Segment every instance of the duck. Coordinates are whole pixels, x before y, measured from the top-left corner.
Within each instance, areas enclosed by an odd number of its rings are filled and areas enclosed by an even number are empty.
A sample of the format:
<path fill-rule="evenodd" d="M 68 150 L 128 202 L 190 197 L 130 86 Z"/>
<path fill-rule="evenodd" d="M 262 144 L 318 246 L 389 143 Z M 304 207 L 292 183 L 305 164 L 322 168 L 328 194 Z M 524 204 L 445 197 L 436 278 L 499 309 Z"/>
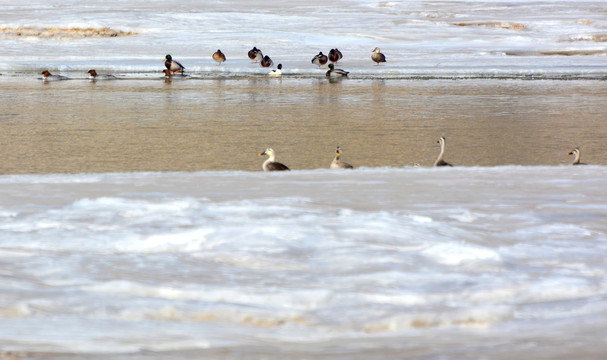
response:
<path fill-rule="evenodd" d="M 169 79 L 171 78 L 173 74 L 168 69 L 164 69 L 166 70 L 163 70 L 163 72 L 165 76 L 165 78 Z"/>
<path fill-rule="evenodd" d="M 273 66 L 273 62 L 270 57 L 266 55 L 267 56 L 264 56 L 260 63 L 260 66 L 265 67 L 269 67 Z"/>
<path fill-rule="evenodd" d="M 112 75 L 102 74 L 97 74 L 96 70 L 94 69 L 92 69 L 87 72 L 89 75 L 89 79 L 92 80 L 103 80 L 116 79 L 116 77 Z"/>
<path fill-rule="evenodd" d="M 373 53 L 371 57 L 373 61 L 377 63 L 377 66 L 379 66 L 379 63 L 384 62 L 386 62 L 386 59 L 383 53 L 380 52 L 380 48 L 376 47 L 372 52 Z"/>
<path fill-rule="evenodd" d="M 185 69 L 183 65 L 177 61 L 172 59 L 172 56 L 169 54 L 167 54 L 164 59 L 166 68 L 171 71 L 175 74 L 179 72 L 183 73 Z"/>
<path fill-rule="evenodd" d="M 572 165 L 587 165 L 584 163 L 580 162 L 580 158 L 581 154 L 579 148 L 575 148 L 568 153 L 570 155 L 574 155 L 575 157 L 573 163 L 572 161 Z"/>
<path fill-rule="evenodd" d="M 55 75 L 51 74 L 48 70 L 45 70 L 41 73 L 42 77 L 43 75 L 42 80 L 47 81 L 52 81 L 65 80 L 69 79 L 68 77 L 60 75 Z"/>
<path fill-rule="evenodd" d="M 328 55 L 329 61 L 335 64 L 337 64 L 337 62 L 343 58 L 343 56 L 341 52 L 336 48 L 330 50 Z"/>
<path fill-rule="evenodd" d="M 269 73 L 270 76 L 281 76 L 282 74 L 282 64 L 278 64 L 277 69 L 271 70 Z"/>
<path fill-rule="evenodd" d="M 313 57 L 311 61 L 314 64 L 320 67 L 319 68 L 319 69 L 327 63 L 328 59 L 328 57 L 321 52 L 319 52 L 319 54 Z"/>
<path fill-rule="evenodd" d="M 218 62 L 218 66 L 220 66 L 222 62 L 224 62 L 226 61 L 226 57 L 225 56 L 221 51 L 219 48 L 215 53 L 213 53 L 212 57 L 214 61 Z"/>
<path fill-rule="evenodd" d="M 340 150 L 340 146 L 337 146 L 335 156 L 333 160 L 330 165 L 330 169 L 351 169 L 355 168 L 351 165 L 352 164 L 346 163 L 340 160 L 341 151 Z"/>
<path fill-rule="evenodd" d="M 346 76 L 350 73 L 347 71 L 345 71 L 341 69 L 335 69 L 333 64 L 332 63 L 328 65 L 329 69 L 326 73 L 326 77 L 348 77 Z"/>
<path fill-rule="evenodd" d="M 440 144 L 440 150 L 441 148 L 439 155 L 434 164 L 435 167 L 446 166 L 453 166 L 453 165 L 445 161 L 444 162 L 445 142 L 446 141 L 444 137 L 440 137 L 438 141 L 436 142 Z"/>
<path fill-rule="evenodd" d="M 264 56 L 261 50 L 256 48 L 257 47 L 253 47 L 248 53 L 248 57 L 254 62 L 252 63 L 256 63 L 262 60 Z"/>
<path fill-rule="evenodd" d="M 265 171 L 286 171 L 290 170 L 287 166 L 281 163 L 275 161 L 275 154 L 273 149 L 269 148 L 263 152 L 258 154 L 258 156 L 262 156 L 267 155 L 268 159 L 263 163 L 262 168 Z"/>

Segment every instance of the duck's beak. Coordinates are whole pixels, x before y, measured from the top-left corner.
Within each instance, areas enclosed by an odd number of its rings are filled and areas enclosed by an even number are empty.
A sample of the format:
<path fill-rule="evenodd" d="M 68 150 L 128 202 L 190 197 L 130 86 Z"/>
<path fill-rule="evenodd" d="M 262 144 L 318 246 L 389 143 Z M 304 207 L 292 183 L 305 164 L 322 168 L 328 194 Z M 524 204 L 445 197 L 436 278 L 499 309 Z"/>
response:
<path fill-rule="evenodd" d="M 262 156 L 265 155 L 265 151 L 263 152 L 258 154 L 258 156 Z"/>
<path fill-rule="evenodd" d="M 568 155 L 573 155 L 573 152 L 569 152 Z"/>
<path fill-rule="evenodd" d="M 167 61 L 167 60 L 166 56 L 163 60 L 163 61 Z"/>

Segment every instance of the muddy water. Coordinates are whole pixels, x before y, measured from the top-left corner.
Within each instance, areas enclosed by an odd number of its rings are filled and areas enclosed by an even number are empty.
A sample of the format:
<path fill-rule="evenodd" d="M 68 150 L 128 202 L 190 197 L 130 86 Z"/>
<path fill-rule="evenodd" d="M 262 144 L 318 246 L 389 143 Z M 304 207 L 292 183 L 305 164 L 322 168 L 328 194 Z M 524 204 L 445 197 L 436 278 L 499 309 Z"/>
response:
<path fill-rule="evenodd" d="M 324 78 L 285 78 L 281 79 L 188 79 L 167 81 L 160 79 L 102 81 L 74 80 L 45 83 L 35 79 L 5 78 L 0 81 L 0 150 L 2 154 L 0 174 L 158 171 L 261 170 L 262 159 L 256 155 L 268 147 L 274 148 L 278 160 L 295 169 L 329 167 L 336 146 L 341 145 L 344 160 L 358 166 L 404 166 L 416 164 L 431 166 L 439 151 L 437 138 L 444 135 L 447 140 L 446 160 L 458 166 L 539 165 L 568 164 L 572 159 L 566 154 L 575 146 L 582 148 L 582 161 L 594 164 L 607 164 L 606 134 L 607 88 L 604 81 L 512 80 L 389 80 L 351 79 L 329 83 Z"/>

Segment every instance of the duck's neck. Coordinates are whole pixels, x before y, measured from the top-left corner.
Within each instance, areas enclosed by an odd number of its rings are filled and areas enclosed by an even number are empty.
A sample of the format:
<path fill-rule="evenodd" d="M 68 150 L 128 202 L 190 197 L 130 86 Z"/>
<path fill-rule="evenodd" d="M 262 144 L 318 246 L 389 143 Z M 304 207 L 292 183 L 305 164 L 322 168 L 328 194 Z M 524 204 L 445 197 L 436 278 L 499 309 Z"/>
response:
<path fill-rule="evenodd" d="M 575 157 L 574 161 L 571 163 L 574 165 L 576 165 L 580 163 L 580 153 L 581 152 L 577 151 L 574 153 Z"/>
<path fill-rule="evenodd" d="M 442 161 L 444 161 L 445 143 L 441 141 L 440 146 L 441 147 L 440 152 L 435 162 L 435 164 L 437 164 Z"/>

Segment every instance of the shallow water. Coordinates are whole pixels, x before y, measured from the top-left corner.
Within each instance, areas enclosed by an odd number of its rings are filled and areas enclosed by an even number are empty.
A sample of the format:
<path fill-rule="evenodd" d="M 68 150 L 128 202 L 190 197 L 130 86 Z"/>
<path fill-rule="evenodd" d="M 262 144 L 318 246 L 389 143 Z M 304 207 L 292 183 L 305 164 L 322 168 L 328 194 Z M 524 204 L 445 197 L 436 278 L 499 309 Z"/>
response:
<path fill-rule="evenodd" d="M 327 168 L 337 145 L 342 146 L 342 159 L 355 165 L 369 167 L 386 166 L 399 167 L 416 164 L 431 166 L 439 152 L 437 137 L 447 137 L 446 161 L 461 166 L 532 165 L 554 165 L 571 163 L 572 159 L 567 154 L 574 147 L 581 147 L 583 161 L 593 164 L 606 164 L 607 150 L 604 145 L 607 129 L 603 126 L 607 94 L 604 81 L 512 80 L 346 80 L 333 83 L 323 79 L 286 77 L 282 79 L 261 78 L 218 80 L 185 79 L 167 82 L 163 79 L 99 81 L 77 80 L 46 83 L 34 80 L 12 79 L 0 82 L 2 132 L 0 138 L 3 156 L 0 173 L 49 173 L 224 170 L 260 170 L 262 161 L 257 154 L 269 146 L 275 149 L 278 159 L 293 169 Z"/>

